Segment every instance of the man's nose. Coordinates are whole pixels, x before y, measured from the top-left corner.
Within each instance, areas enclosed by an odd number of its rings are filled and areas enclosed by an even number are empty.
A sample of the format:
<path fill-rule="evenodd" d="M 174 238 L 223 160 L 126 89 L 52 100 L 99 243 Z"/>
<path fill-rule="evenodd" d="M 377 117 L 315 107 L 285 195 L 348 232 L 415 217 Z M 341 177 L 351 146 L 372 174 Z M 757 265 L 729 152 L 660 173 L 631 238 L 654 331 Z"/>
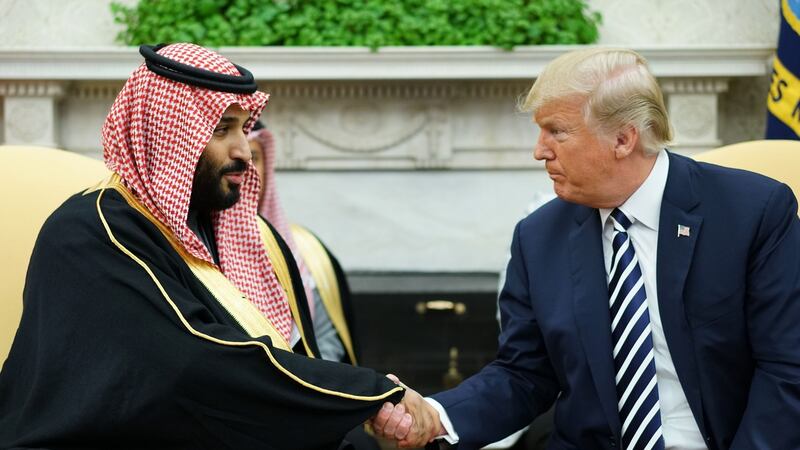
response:
<path fill-rule="evenodd" d="M 252 160 L 252 152 L 249 145 L 246 135 L 242 132 L 237 141 L 233 146 L 231 150 L 231 155 L 230 155 L 232 159 L 238 159 L 242 160 L 246 162 Z"/>
<path fill-rule="evenodd" d="M 544 137 L 540 134 L 540 135 L 535 145 L 533 155 L 536 160 L 548 160 L 553 159 L 553 153 L 544 141 Z"/>

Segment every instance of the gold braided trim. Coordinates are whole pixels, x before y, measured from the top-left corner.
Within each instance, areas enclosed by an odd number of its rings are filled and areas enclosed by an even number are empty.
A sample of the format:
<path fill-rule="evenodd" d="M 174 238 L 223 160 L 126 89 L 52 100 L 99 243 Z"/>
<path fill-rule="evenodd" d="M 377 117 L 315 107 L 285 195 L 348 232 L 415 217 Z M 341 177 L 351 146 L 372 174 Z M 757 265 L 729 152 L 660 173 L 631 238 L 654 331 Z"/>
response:
<path fill-rule="evenodd" d="M 122 184 L 118 174 L 113 174 L 108 178 L 84 193 L 88 193 L 95 190 L 109 188 L 119 192 L 129 205 L 135 209 L 158 228 L 197 278 L 223 307 L 245 331 L 249 336 L 254 338 L 267 335 L 272 341 L 274 346 L 283 350 L 291 351 L 291 347 L 273 325 L 241 291 L 215 266 L 188 253 L 176 238 L 170 229 L 151 214 L 149 210 Z"/>
<path fill-rule="evenodd" d="M 267 345 L 258 341 L 227 341 L 200 332 L 193 328 L 184 317 L 181 312 L 147 264 L 130 251 L 115 238 L 105 218 L 100 205 L 103 194 L 107 188 L 101 185 L 96 203 L 96 207 L 99 218 L 111 242 L 125 254 L 141 266 L 150 277 L 164 298 L 173 310 L 180 321 L 191 334 L 200 338 L 222 345 L 237 347 L 257 346 L 263 349 L 267 356 L 270 363 L 292 380 L 305 387 L 321 393 L 354 400 L 367 401 L 375 401 L 384 399 L 403 389 L 400 385 L 382 394 L 373 396 L 360 396 L 332 390 L 317 386 L 303 380 L 281 365 L 276 359 Z M 118 184 L 119 177 L 115 176 Z"/>
<path fill-rule="evenodd" d="M 307 356 L 311 357 L 315 357 L 313 353 L 308 345 L 297 303 L 297 298 L 294 291 L 291 277 L 286 260 L 274 235 L 269 227 L 264 221 L 259 218 L 258 222 L 260 234 L 274 271 L 280 284 L 283 288 L 287 298 L 293 318 L 298 328 Z"/>
<path fill-rule="evenodd" d="M 357 364 L 349 330 L 343 309 L 338 281 L 332 262 L 326 250 L 315 236 L 309 231 L 300 225 L 292 224 L 290 228 L 292 235 L 305 263 L 312 275 L 316 284 L 323 304 L 353 364 Z"/>

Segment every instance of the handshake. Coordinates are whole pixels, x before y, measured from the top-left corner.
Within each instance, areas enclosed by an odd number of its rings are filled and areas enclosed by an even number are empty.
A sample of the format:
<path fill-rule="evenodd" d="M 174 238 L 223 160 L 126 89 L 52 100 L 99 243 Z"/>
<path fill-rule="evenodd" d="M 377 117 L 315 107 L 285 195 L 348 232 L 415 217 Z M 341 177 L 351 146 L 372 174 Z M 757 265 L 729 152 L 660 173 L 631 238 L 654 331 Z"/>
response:
<path fill-rule="evenodd" d="M 423 447 L 437 437 L 447 434 L 440 421 L 439 415 L 435 408 L 428 403 L 419 393 L 401 383 L 396 376 L 389 374 L 388 378 L 405 388 L 406 392 L 401 402 L 396 405 L 386 402 L 370 423 L 376 436 L 396 441 L 399 448 L 410 448 Z"/>

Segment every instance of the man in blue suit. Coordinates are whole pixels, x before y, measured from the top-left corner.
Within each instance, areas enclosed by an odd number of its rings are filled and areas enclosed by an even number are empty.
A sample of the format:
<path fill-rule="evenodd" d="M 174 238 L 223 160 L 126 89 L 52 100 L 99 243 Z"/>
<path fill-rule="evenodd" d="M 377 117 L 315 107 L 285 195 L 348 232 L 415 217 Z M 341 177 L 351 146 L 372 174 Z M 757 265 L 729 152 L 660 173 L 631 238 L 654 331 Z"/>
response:
<path fill-rule="evenodd" d="M 456 388 L 425 399 L 408 395 L 405 406 L 385 406 L 372 423 L 378 434 L 398 440 L 401 447 L 421 446 L 437 437 L 463 449 L 479 448 L 524 426 L 555 403 L 554 429 L 548 449 L 679 449 L 800 450 L 800 228 L 795 197 L 786 185 L 753 173 L 700 163 L 663 150 L 672 135 L 662 95 L 643 58 L 633 51 L 618 49 L 583 49 L 560 56 L 544 69 L 524 103 L 541 129 L 534 156 L 544 162 L 558 197 L 528 216 L 515 228 L 506 283 L 500 297 L 502 328 L 497 359 Z"/>

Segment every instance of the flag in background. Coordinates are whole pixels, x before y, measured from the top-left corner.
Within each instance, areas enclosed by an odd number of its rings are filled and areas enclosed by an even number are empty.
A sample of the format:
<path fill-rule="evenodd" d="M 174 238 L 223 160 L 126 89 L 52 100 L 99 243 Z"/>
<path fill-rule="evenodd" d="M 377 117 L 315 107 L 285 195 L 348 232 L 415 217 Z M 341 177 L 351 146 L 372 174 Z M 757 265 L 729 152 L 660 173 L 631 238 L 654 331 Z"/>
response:
<path fill-rule="evenodd" d="M 766 134 L 766 139 L 791 139 L 800 140 L 800 0 L 781 0 L 781 21 L 776 55 L 773 65 L 771 85 L 767 101 L 768 108 Z"/>

